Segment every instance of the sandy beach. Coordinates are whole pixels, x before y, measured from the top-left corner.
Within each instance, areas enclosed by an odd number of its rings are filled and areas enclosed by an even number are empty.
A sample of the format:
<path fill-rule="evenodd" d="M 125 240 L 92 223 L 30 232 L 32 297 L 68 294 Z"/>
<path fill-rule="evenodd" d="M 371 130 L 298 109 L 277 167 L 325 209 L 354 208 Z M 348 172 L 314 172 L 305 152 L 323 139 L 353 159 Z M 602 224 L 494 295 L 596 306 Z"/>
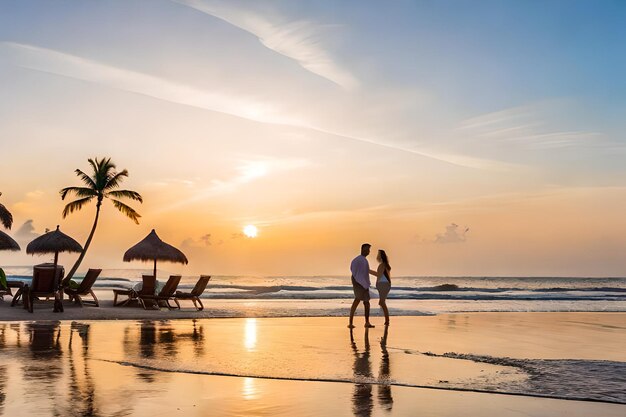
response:
<path fill-rule="evenodd" d="M 5 322 L 0 324 L 3 355 L 0 361 L 1 391 L 0 415 L 85 415 L 86 411 L 94 415 L 205 415 L 208 409 L 214 415 L 379 415 L 408 416 L 423 413 L 436 416 L 460 415 L 479 416 L 623 415 L 626 409 L 623 395 L 624 380 L 619 367 L 626 359 L 623 347 L 626 342 L 625 313 L 483 313 L 394 318 L 386 333 L 382 325 L 368 331 L 358 326 L 351 334 L 345 326 L 345 318 L 324 317 L 306 318 L 171 319 L 179 315 L 163 311 L 154 320 L 90 320 L 57 315 L 63 321 Z M 619 364 L 614 375 L 601 374 L 596 368 L 598 364 Z M 142 318 L 145 313 L 139 308 L 114 308 L 119 311 Z M 98 309 L 66 309 L 77 316 L 82 312 L 114 310 L 105 307 Z"/>

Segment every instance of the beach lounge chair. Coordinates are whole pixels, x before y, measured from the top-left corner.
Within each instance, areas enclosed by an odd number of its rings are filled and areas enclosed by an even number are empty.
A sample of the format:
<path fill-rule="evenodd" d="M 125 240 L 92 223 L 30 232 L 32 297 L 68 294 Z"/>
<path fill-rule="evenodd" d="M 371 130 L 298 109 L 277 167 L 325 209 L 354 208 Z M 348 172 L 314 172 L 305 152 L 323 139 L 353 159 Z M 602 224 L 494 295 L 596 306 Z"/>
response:
<path fill-rule="evenodd" d="M 63 306 L 61 300 L 61 292 L 59 286 L 64 274 L 64 268 L 59 266 L 55 269 L 53 264 L 36 265 L 33 269 L 33 278 L 31 284 L 25 286 L 23 292 L 24 306 L 29 312 L 33 313 L 34 309 L 34 303 L 35 299 L 44 298 L 49 299 L 54 297 L 54 312 L 63 312 Z"/>
<path fill-rule="evenodd" d="M 77 288 L 74 289 L 67 287 L 63 290 L 69 297 L 70 301 L 74 300 L 77 303 L 82 307 L 86 304 L 99 307 L 98 299 L 92 289 L 92 287 L 102 270 L 100 269 L 89 269 L 87 273 Z M 83 300 L 83 296 L 90 295 L 93 299 L 93 301 L 89 300 Z"/>
<path fill-rule="evenodd" d="M 21 298 L 22 293 L 24 285 L 24 283 L 20 281 L 7 280 L 6 274 L 1 267 L 0 269 L 0 300 L 3 300 L 5 295 L 11 296 L 12 298 L 11 306 L 16 305 Z M 13 293 L 12 288 L 18 289 L 15 295 Z"/>
<path fill-rule="evenodd" d="M 186 292 L 176 291 L 174 300 L 180 310 L 180 305 L 179 301 L 184 300 L 191 300 L 193 303 L 195 308 L 199 311 L 203 310 L 204 307 L 201 301 L 200 297 L 204 291 L 208 283 L 212 276 L 206 275 L 202 275 L 199 279 L 194 287 L 191 292 Z"/>
<path fill-rule="evenodd" d="M 160 306 L 164 306 L 171 310 L 174 306 L 170 305 L 169 301 L 174 299 L 174 295 L 181 279 L 181 275 L 172 275 L 158 294 L 154 294 L 154 290 L 151 294 L 147 293 L 143 293 L 143 289 L 138 295 L 138 299 L 143 308 L 147 309 L 145 304 L 149 304 L 157 308 Z"/>
<path fill-rule="evenodd" d="M 113 289 L 114 298 L 113 302 L 114 306 L 120 306 L 127 305 L 132 302 L 138 300 L 138 291 L 132 288 L 128 288 L 124 289 Z M 155 288 L 156 282 L 153 275 L 142 275 L 142 288 L 141 292 L 145 287 L 145 294 L 155 294 Z M 126 296 L 127 298 L 122 300 L 118 302 L 118 296 Z"/>
<path fill-rule="evenodd" d="M 7 284 L 5 287 L 4 283 L 0 283 L 0 300 L 2 300 L 5 295 L 9 295 L 11 296 L 13 295 L 11 290 L 8 286 Z"/>

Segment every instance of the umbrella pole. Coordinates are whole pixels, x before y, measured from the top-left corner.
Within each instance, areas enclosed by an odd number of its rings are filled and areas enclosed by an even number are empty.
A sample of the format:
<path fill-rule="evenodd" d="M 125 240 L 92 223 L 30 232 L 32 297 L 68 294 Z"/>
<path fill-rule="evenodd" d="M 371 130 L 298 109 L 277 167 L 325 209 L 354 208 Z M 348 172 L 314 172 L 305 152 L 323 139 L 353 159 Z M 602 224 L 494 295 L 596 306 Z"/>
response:
<path fill-rule="evenodd" d="M 156 282 L 157 272 L 157 260 L 155 257 L 154 262 L 153 276 L 155 280 Z"/>

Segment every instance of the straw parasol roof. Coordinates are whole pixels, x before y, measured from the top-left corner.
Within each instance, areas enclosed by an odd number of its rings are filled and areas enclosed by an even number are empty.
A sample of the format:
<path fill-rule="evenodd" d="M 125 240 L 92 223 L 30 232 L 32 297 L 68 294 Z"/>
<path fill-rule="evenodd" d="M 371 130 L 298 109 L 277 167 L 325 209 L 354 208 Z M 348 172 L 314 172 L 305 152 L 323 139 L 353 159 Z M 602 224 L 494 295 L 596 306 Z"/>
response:
<path fill-rule="evenodd" d="M 7 234 L 1 231 L 0 232 L 0 250 L 4 250 L 19 251 L 20 247 L 18 243 L 12 238 Z"/>
<path fill-rule="evenodd" d="M 29 243 L 26 250 L 27 254 L 41 254 L 54 253 L 54 267 L 56 271 L 58 260 L 58 254 L 61 252 L 82 252 L 83 248 L 77 241 L 60 231 L 58 224 L 55 231 L 48 232 L 41 236 L 40 236 Z"/>
<path fill-rule="evenodd" d="M 58 225 L 56 230 L 46 233 L 30 242 L 27 246 L 26 250 L 27 254 L 41 254 L 52 253 L 57 254 L 63 252 L 82 252 L 83 248 L 77 241 L 60 231 Z"/>
<path fill-rule="evenodd" d="M 130 262 L 134 260 L 147 261 L 154 261 L 154 276 L 156 280 L 156 267 L 157 261 L 164 261 L 184 264 L 188 264 L 188 260 L 183 252 L 171 245 L 161 240 L 153 229 L 144 239 L 126 251 L 123 257 L 123 262 Z"/>

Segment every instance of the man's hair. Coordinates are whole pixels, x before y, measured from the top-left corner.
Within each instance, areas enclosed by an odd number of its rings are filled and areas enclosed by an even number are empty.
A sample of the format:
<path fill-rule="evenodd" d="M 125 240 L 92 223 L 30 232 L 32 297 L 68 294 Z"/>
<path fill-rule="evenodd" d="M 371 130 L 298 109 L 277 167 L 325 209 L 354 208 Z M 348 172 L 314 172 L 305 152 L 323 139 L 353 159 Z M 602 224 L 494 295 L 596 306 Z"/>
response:
<path fill-rule="evenodd" d="M 371 246 L 371 244 L 367 243 L 365 243 L 361 245 L 361 251 L 362 251 L 367 248 L 370 248 Z"/>

